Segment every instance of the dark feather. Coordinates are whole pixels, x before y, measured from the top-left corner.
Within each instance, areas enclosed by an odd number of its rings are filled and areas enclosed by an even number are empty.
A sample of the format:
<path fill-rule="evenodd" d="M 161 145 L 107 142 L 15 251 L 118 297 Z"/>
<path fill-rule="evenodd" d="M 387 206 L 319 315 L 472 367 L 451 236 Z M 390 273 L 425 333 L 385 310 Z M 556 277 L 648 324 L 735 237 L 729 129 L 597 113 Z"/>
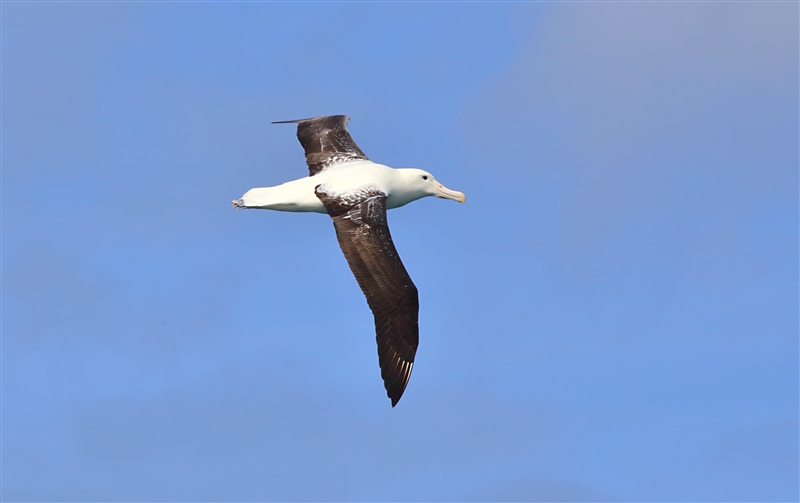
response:
<path fill-rule="evenodd" d="M 348 117 L 344 115 L 334 115 L 321 117 L 288 121 L 273 122 L 273 124 L 292 123 L 298 123 L 297 136 L 304 150 L 311 177 L 331 166 L 339 163 L 357 160 L 369 160 L 355 143 L 347 130 Z"/>
<path fill-rule="evenodd" d="M 367 186 L 361 190 L 344 195 L 328 193 L 324 185 L 319 185 L 315 191 L 333 220 L 339 244 L 374 316 L 380 368 L 385 387 L 394 408 L 405 390 L 411 373 L 419 339 L 418 318 L 419 304 L 417 290 L 401 261 L 390 235 L 386 217 L 386 195 L 373 186 Z"/>

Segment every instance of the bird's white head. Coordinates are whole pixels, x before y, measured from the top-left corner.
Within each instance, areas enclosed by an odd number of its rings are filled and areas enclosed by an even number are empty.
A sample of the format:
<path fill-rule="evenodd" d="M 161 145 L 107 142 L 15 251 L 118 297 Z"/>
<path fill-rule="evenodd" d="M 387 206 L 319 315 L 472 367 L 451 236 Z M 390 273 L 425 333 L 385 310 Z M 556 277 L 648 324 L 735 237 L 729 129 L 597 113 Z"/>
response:
<path fill-rule="evenodd" d="M 398 195 L 403 194 L 396 203 L 398 207 L 413 201 L 424 197 L 431 196 L 457 201 L 461 203 L 465 203 L 466 197 L 462 192 L 451 190 L 445 187 L 434 178 L 430 173 L 420 169 L 412 168 L 395 170 L 401 173 L 400 181 L 402 185 L 401 190 L 397 190 Z"/>

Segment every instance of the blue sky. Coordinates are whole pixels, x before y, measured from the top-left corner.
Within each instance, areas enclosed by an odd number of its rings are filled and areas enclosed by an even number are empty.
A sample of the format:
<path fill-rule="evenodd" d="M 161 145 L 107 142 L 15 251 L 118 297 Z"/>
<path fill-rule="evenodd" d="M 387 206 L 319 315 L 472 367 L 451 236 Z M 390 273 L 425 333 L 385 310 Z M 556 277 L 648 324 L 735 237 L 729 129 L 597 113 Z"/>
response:
<path fill-rule="evenodd" d="M 796 501 L 799 495 L 798 428 L 798 4 L 784 3 L 63 3 L 2 4 L 2 497 L 8 501 L 595 501 Z M 468 194 L 465 206 L 429 198 L 388 214 L 395 243 L 421 294 L 421 341 L 413 376 L 401 403 L 392 410 L 380 380 L 370 312 L 339 250 L 328 216 L 233 210 L 229 203 L 251 187 L 277 184 L 307 173 L 293 127 L 269 122 L 339 113 L 351 116 L 350 131 L 365 153 L 378 163 L 426 168 L 447 186 Z"/>

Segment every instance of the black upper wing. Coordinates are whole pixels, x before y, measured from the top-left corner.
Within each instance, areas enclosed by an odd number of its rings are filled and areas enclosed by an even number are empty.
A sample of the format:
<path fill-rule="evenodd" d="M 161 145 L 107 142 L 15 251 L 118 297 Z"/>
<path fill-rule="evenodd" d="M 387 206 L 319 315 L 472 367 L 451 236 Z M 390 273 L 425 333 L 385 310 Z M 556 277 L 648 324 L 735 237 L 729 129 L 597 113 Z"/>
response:
<path fill-rule="evenodd" d="M 316 187 L 316 193 L 333 220 L 340 246 L 374 316 L 380 368 L 386 391 L 394 407 L 401 397 L 409 380 L 418 344 L 418 292 L 400 259 L 390 235 L 386 217 L 386 196 L 376 188 L 366 187 L 359 191 L 344 195 L 327 193 L 324 184 Z"/>
<path fill-rule="evenodd" d="M 335 164 L 355 160 L 368 160 L 368 158 L 355 143 L 347 130 L 348 117 L 344 115 L 336 115 L 289 121 L 278 121 L 273 124 L 288 123 L 298 123 L 297 136 L 304 149 L 310 177 Z"/>

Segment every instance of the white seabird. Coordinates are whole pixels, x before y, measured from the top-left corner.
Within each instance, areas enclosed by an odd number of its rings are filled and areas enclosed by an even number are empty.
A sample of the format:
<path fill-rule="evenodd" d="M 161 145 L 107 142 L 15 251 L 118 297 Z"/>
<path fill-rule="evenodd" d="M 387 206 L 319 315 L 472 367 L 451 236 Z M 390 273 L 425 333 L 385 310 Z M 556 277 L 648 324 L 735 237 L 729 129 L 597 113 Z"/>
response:
<path fill-rule="evenodd" d="M 394 407 L 402 396 L 410 377 L 418 344 L 418 316 L 419 306 L 417 290 L 401 261 L 391 238 L 386 217 L 386 210 L 400 207 L 423 197 L 432 196 L 464 202 L 465 194 L 445 188 L 427 171 L 409 168 L 396 169 L 370 161 L 351 138 L 346 126 L 349 119 L 344 114 L 274 123 L 297 123 L 297 138 L 304 149 L 310 175 L 275 187 L 252 188 L 232 204 L 237 208 L 266 209 L 282 211 L 326 213 L 332 218 L 340 246 L 374 316 L 380 368 L 387 394 Z"/>

